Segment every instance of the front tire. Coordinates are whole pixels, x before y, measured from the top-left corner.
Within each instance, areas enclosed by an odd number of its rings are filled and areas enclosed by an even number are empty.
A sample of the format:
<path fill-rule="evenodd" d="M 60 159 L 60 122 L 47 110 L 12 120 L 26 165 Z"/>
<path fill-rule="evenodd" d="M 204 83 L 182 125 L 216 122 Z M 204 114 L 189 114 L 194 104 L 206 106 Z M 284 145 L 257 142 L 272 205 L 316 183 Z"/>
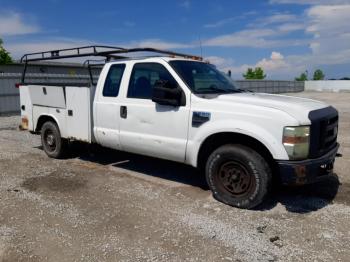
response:
<path fill-rule="evenodd" d="M 44 123 L 41 130 L 41 140 L 43 148 L 45 152 L 49 157 L 54 158 L 58 158 L 56 159 L 62 158 L 66 155 L 66 151 L 68 143 L 66 139 L 62 138 L 58 127 L 54 122 L 49 121 L 45 123 Z"/>
<path fill-rule="evenodd" d="M 262 156 L 252 149 L 242 145 L 224 145 L 215 150 L 209 157 L 206 166 L 206 178 L 214 198 L 221 202 L 238 208 L 251 209 L 261 204 L 266 197 L 270 189 L 272 176 L 270 168 L 266 161 Z"/>

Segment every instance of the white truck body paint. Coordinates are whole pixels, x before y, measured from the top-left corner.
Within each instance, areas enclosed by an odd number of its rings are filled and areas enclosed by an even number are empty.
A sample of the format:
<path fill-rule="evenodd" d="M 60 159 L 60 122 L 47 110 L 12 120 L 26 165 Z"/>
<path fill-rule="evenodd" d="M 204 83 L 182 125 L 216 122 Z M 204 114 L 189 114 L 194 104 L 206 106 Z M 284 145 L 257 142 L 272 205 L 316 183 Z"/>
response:
<path fill-rule="evenodd" d="M 211 135 L 224 132 L 232 132 L 247 135 L 261 142 L 270 152 L 274 159 L 281 160 L 288 160 L 288 156 L 282 143 L 283 127 L 288 126 L 310 125 L 308 115 L 310 111 L 326 107 L 326 104 L 314 100 L 278 95 L 247 93 L 240 93 L 216 95 L 203 95 L 193 94 L 187 85 L 173 69 L 168 62 L 172 60 L 187 60 L 176 58 L 155 57 L 149 58 L 135 59 L 106 63 L 101 73 L 96 88 L 82 87 L 45 86 L 47 94 L 42 93 L 42 86 L 36 85 L 20 86 L 21 104 L 25 104 L 27 110 L 22 110 L 22 116 L 29 117 L 29 130 L 35 131 L 40 116 L 46 115 L 54 118 L 58 125 L 63 137 L 99 144 L 112 148 L 171 160 L 186 163 L 193 166 L 197 166 L 198 153 L 203 142 Z M 157 104 L 149 99 L 142 99 L 128 98 L 127 94 L 130 78 L 134 64 L 143 62 L 162 64 L 174 78 L 184 93 L 186 100 L 186 106 L 174 107 Z M 110 67 L 115 64 L 125 64 L 125 69 L 121 79 L 118 97 L 103 97 L 102 92 Z M 210 120 L 197 127 L 192 126 L 192 120 L 193 112 L 199 112 L 210 113 Z M 127 118 L 122 118 L 120 114 L 121 105 L 127 107 Z M 68 110 L 73 110 L 73 116 L 68 116 Z"/>

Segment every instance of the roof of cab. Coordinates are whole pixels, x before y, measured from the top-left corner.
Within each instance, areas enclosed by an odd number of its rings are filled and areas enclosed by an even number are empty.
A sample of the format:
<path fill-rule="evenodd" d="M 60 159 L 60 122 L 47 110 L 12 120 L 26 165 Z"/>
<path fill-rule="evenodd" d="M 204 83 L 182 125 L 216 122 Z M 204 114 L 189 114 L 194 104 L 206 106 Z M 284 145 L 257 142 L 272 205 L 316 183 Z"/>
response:
<path fill-rule="evenodd" d="M 149 56 L 145 57 L 132 57 L 124 59 L 112 60 L 106 63 L 113 63 L 113 64 L 129 62 L 138 61 L 145 61 L 145 62 L 149 61 L 162 60 L 167 62 L 174 61 L 185 61 L 202 62 L 206 62 L 196 59 L 186 58 L 178 57 L 160 56 Z"/>

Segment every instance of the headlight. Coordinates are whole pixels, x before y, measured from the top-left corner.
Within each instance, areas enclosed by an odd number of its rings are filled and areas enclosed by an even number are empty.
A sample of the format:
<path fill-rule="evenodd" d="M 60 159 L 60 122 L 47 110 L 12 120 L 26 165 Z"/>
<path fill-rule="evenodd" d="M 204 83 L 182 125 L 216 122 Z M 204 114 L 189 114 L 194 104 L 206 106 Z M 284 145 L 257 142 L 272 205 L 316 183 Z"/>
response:
<path fill-rule="evenodd" d="M 299 126 L 295 127 L 286 127 L 284 128 L 283 137 L 283 144 L 286 150 L 288 155 L 291 160 L 305 159 L 308 157 L 309 149 L 309 145 L 310 127 L 308 126 Z"/>

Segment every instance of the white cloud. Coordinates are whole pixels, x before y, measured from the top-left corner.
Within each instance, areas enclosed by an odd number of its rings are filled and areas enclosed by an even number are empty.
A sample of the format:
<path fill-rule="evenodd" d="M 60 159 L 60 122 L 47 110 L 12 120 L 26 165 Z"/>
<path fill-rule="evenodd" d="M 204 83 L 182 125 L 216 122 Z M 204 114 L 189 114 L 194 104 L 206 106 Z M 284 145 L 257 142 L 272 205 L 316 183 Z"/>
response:
<path fill-rule="evenodd" d="M 280 52 L 273 51 L 269 58 L 264 58 L 255 63 L 249 64 L 241 64 L 243 65 L 236 64 L 234 60 L 230 58 L 216 57 L 207 57 L 205 58 L 218 67 L 218 69 L 224 72 L 228 72 L 230 70 L 234 79 L 242 79 L 242 75 L 246 72 L 248 68 L 262 67 L 267 75 L 267 79 L 292 79 L 299 74 L 307 69 L 305 62 L 307 60 L 297 59 L 297 57 L 287 57 L 283 56 Z"/>
<path fill-rule="evenodd" d="M 221 35 L 210 38 L 203 41 L 203 46 L 235 47 L 269 48 L 274 48 L 282 46 L 290 46 L 307 45 L 305 38 L 283 38 L 283 36 L 296 31 L 305 30 L 307 25 L 301 21 L 306 19 L 290 13 L 275 13 L 273 15 L 257 19 L 248 25 L 248 28 L 228 34 Z M 215 23 L 203 25 L 207 28 L 215 28 L 221 26 L 234 20 L 236 18 L 228 18 L 226 19 L 220 20 Z"/>
<path fill-rule="evenodd" d="M 124 26 L 129 27 L 133 27 L 137 24 L 135 22 L 131 21 L 125 21 L 123 22 Z"/>
<path fill-rule="evenodd" d="M 299 55 L 282 55 L 280 52 L 274 51 L 269 58 L 263 58 L 249 65 L 245 64 L 240 65 L 223 61 L 216 59 L 219 63 L 224 71 L 231 70 L 239 79 L 248 67 L 253 67 L 260 66 L 265 70 L 269 78 L 293 78 L 307 69 L 311 71 L 326 65 L 345 65 L 350 63 L 350 31 L 348 23 L 348 19 L 350 12 L 350 4 L 340 4 L 336 5 L 333 3 L 340 2 L 342 3 L 350 1 L 333 1 L 331 5 L 322 5 L 322 3 L 329 3 L 329 1 L 276 1 L 270 2 L 278 3 L 315 4 L 306 9 L 300 16 L 295 16 L 297 21 L 293 21 L 293 17 L 288 14 L 278 14 L 260 19 L 261 23 L 253 28 L 230 34 L 209 39 L 205 42 L 205 45 L 214 46 L 214 45 L 232 47 L 242 46 L 256 48 L 273 48 L 294 45 L 304 45 L 308 46 L 310 51 Z M 291 32 L 302 30 L 309 37 L 301 39 L 289 40 L 283 40 L 282 36 Z"/>
<path fill-rule="evenodd" d="M 0 36 L 8 36 L 19 35 L 36 33 L 40 31 L 40 29 L 37 25 L 33 24 L 29 24 L 28 22 L 24 22 L 22 17 L 21 14 L 15 12 L 11 12 L 3 13 L 5 12 L 0 12 Z"/>
<path fill-rule="evenodd" d="M 286 33 L 295 31 L 304 30 L 306 26 L 304 25 L 306 24 L 298 23 L 284 23 L 286 24 L 282 24 L 277 27 L 279 31 Z"/>
<path fill-rule="evenodd" d="M 93 44 L 92 42 L 85 40 L 72 39 L 64 38 L 49 38 L 47 39 L 42 39 L 34 41 L 26 41 L 18 42 L 20 41 L 15 42 L 9 41 L 11 42 L 5 42 L 4 46 L 6 50 L 8 50 L 15 59 L 20 59 L 24 54 L 38 52 L 54 50 L 61 49 L 72 48 L 80 46 L 85 46 Z"/>
<path fill-rule="evenodd" d="M 262 19 L 261 19 L 262 21 L 261 22 L 265 25 L 273 24 L 277 23 L 288 22 L 296 20 L 296 15 L 285 13 L 287 14 L 281 13 L 277 14 L 275 14 Z"/>
<path fill-rule="evenodd" d="M 259 48 L 278 45 L 278 41 L 266 39 L 277 34 L 273 29 L 247 29 L 230 34 L 218 36 L 213 38 L 209 39 L 203 41 L 203 46 L 215 46 L 236 47 L 240 46 L 247 47 L 252 47 Z"/>
<path fill-rule="evenodd" d="M 281 53 L 273 51 L 270 57 L 272 61 L 273 60 L 276 61 L 280 61 L 284 59 L 284 57 Z"/>
<path fill-rule="evenodd" d="M 273 51 L 269 59 L 264 58 L 256 64 L 256 67 L 260 67 L 267 71 L 267 72 L 271 71 L 282 70 L 287 68 L 291 66 L 285 61 L 284 57 L 281 53 Z"/>
<path fill-rule="evenodd" d="M 283 46 L 293 46 L 306 45 L 306 39 L 282 39 L 281 36 L 289 33 L 293 31 L 299 30 L 299 25 L 296 30 L 296 26 L 292 27 L 287 25 L 286 24 L 284 28 L 280 29 L 278 27 L 274 28 L 259 28 L 247 29 L 230 34 L 222 35 L 215 37 L 207 39 L 202 42 L 203 46 L 233 47 L 240 47 L 263 48 L 273 48 Z"/>
<path fill-rule="evenodd" d="M 217 56 L 209 56 L 204 58 L 205 61 L 209 61 L 212 64 L 216 65 L 220 69 L 232 66 L 234 64 L 234 60 L 231 58 L 225 58 Z"/>
<path fill-rule="evenodd" d="M 311 20 L 311 25 L 307 28 L 307 32 L 320 34 L 327 35 L 336 35 L 350 32 L 349 31 L 349 25 L 347 20 L 349 16 L 350 12 L 350 4 L 348 5 L 323 5 L 315 6 L 309 9 L 307 13 Z"/>
<path fill-rule="evenodd" d="M 186 9 L 190 9 L 191 6 L 191 2 L 189 0 L 185 0 L 181 2 L 180 5 L 182 7 Z"/>
<path fill-rule="evenodd" d="M 229 24 L 235 21 L 244 19 L 248 17 L 257 15 L 257 12 L 255 11 L 248 11 L 250 12 L 246 12 L 241 15 L 232 17 L 228 17 L 228 18 L 221 19 L 215 22 L 205 24 L 203 27 L 206 28 L 216 28 L 221 27 L 225 25 Z"/>
<path fill-rule="evenodd" d="M 224 19 L 211 23 L 206 24 L 202 27 L 207 28 L 217 28 L 225 25 L 231 23 L 231 22 L 236 20 L 236 18 L 235 17 L 231 17 L 229 18 Z"/>
<path fill-rule="evenodd" d="M 249 16 L 257 15 L 259 13 L 257 11 L 253 10 L 252 11 L 244 12 L 242 16 L 244 17 Z"/>
<path fill-rule="evenodd" d="M 314 36 L 310 44 L 310 48 L 314 56 L 320 56 L 319 60 L 327 56 L 330 64 L 334 58 L 338 58 L 338 54 L 347 54 L 350 50 L 350 31 L 348 22 L 348 18 L 350 13 L 350 4 L 348 5 L 336 5 L 332 6 L 328 5 L 321 5 L 312 7 L 306 12 L 310 20 L 310 23 L 306 30 L 306 31 Z M 350 60 L 349 56 L 344 58 Z"/>
<path fill-rule="evenodd" d="M 194 45 L 191 43 L 187 44 L 175 42 L 171 42 L 163 41 L 159 39 L 146 39 L 144 40 L 138 41 L 134 41 L 130 43 L 126 44 L 126 46 L 148 47 L 151 47 L 161 49 L 175 49 L 188 48 L 192 48 Z"/>
<path fill-rule="evenodd" d="M 335 4 L 346 4 L 350 3 L 350 0 L 331 0 L 333 1 L 327 0 L 270 0 L 269 3 L 272 4 L 291 4 L 308 5 L 312 5 Z"/>
<path fill-rule="evenodd" d="M 237 65 L 234 60 L 234 59 L 228 57 L 212 56 L 206 56 L 208 57 L 204 57 L 204 60 L 209 62 L 214 65 L 221 71 L 226 73 L 230 70 L 233 76 L 233 77 L 237 79 L 242 77 L 242 73 L 246 71 L 249 66 L 250 65 Z"/>

